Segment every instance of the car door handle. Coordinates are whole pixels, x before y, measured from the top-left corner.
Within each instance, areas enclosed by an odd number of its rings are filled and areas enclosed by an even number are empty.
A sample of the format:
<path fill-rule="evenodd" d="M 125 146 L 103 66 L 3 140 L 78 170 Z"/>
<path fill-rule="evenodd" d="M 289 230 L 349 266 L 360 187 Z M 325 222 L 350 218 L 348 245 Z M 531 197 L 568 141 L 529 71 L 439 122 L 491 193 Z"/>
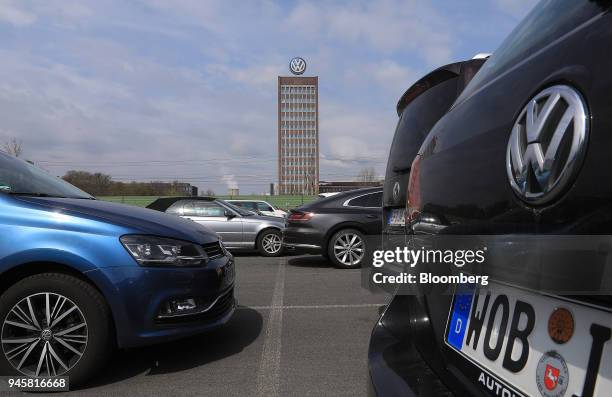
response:
<path fill-rule="evenodd" d="M 377 218 L 377 215 L 370 214 L 365 216 L 368 218 L 372 218 L 371 219 Z"/>

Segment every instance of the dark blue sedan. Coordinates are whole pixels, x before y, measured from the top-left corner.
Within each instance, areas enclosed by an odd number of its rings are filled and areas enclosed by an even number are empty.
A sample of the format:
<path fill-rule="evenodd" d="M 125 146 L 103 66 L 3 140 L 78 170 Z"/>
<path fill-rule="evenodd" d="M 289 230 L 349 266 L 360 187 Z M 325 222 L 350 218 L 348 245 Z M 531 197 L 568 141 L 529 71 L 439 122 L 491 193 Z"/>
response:
<path fill-rule="evenodd" d="M 212 231 L 194 222 L 156 211 L 98 201 L 82 191 L 26 162 L 0 154 L 0 334 L 1 340 L 0 373 L 42 377 L 69 376 L 71 384 L 79 383 L 95 373 L 115 346 L 125 348 L 165 341 L 202 332 L 226 323 L 234 312 L 234 260 Z"/>

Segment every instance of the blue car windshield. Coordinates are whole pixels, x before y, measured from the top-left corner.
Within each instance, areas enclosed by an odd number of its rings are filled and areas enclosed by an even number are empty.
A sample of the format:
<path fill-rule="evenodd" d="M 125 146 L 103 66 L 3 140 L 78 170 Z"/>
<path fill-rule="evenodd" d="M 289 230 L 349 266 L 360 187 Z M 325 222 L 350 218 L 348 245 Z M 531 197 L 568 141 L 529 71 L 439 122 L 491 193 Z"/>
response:
<path fill-rule="evenodd" d="M 47 197 L 64 197 L 69 198 L 92 199 L 93 197 L 79 189 L 59 178 L 51 175 L 35 166 L 26 162 L 0 153 L 0 194 L 21 195 Z"/>

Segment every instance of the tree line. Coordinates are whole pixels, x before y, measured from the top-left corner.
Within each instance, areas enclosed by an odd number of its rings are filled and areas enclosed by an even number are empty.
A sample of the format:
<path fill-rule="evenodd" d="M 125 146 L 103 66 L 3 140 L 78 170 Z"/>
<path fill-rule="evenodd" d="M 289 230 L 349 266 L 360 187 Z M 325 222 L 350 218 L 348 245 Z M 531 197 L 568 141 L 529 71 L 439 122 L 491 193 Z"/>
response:
<path fill-rule="evenodd" d="M 94 196 L 162 196 L 185 195 L 190 194 L 190 184 L 178 181 L 168 182 L 125 182 L 113 181 L 111 176 L 101 173 L 92 173 L 84 171 L 70 170 L 62 178 L 69 183 Z"/>

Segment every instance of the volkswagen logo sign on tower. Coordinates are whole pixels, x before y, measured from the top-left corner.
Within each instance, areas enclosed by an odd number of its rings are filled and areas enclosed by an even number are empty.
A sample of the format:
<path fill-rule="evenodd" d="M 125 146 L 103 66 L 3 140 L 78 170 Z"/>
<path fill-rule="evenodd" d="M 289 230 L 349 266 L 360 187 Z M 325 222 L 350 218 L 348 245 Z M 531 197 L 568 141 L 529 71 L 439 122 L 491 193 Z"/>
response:
<path fill-rule="evenodd" d="M 296 57 L 292 59 L 291 60 L 289 66 L 291 72 L 295 75 L 301 75 L 305 72 L 306 68 L 306 63 L 304 59 L 300 57 Z"/>
<path fill-rule="evenodd" d="M 507 147 L 506 162 L 507 174 L 511 185 L 516 194 L 524 201 L 532 205 L 540 205 L 548 203 L 559 196 L 573 181 L 585 155 L 588 133 L 588 110 L 580 93 L 570 86 L 564 85 L 555 85 L 542 90 L 529 101 L 522 110 L 513 127 Z"/>

